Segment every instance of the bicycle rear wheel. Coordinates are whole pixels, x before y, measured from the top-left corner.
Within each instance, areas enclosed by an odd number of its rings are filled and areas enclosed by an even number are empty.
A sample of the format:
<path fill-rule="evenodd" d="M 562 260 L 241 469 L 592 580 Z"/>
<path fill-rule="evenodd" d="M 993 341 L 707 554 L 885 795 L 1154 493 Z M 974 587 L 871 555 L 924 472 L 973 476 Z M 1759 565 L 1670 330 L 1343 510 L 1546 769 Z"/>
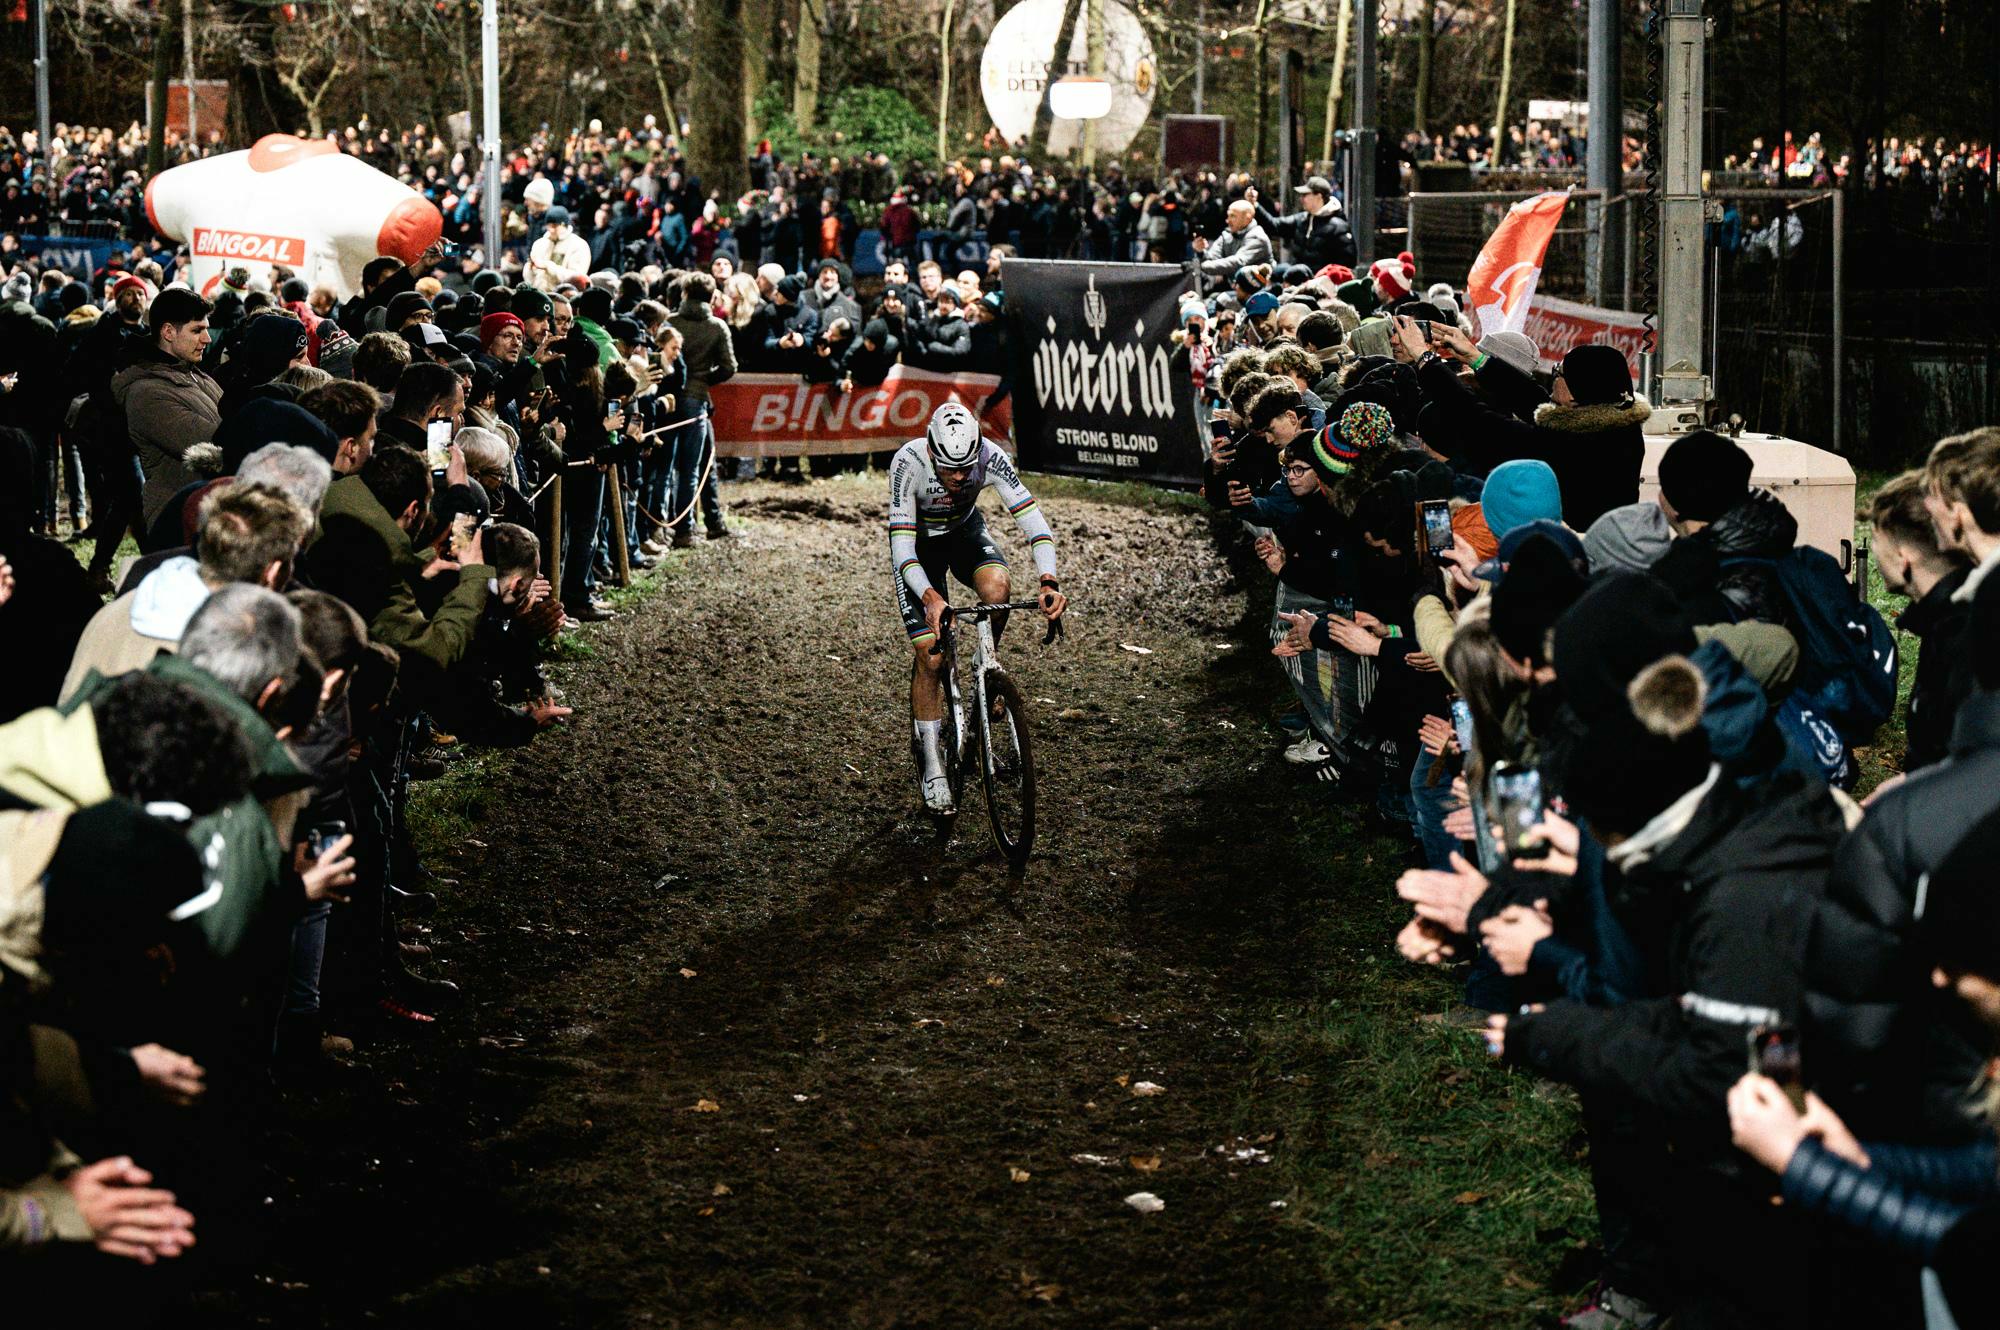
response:
<path fill-rule="evenodd" d="M 992 829 L 998 846 L 1016 868 L 1025 865 L 1031 852 L 1035 829 L 1036 786 L 1032 749 L 1022 696 L 1009 678 L 997 671 L 989 675 L 985 731 L 988 740 L 980 761 Z"/>

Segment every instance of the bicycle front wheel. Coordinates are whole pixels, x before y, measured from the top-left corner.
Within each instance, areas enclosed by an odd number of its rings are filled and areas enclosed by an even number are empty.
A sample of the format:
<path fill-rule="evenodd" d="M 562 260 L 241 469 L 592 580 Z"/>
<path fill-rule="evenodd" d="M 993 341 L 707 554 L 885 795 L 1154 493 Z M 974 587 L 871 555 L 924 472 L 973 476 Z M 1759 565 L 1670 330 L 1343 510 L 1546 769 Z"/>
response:
<path fill-rule="evenodd" d="M 985 724 L 986 742 L 980 759 L 992 829 L 998 846 L 1009 861 L 1017 868 L 1026 864 L 1031 852 L 1035 828 L 1036 785 L 1032 749 L 1022 697 L 1015 685 L 1002 673 L 988 675 Z"/>

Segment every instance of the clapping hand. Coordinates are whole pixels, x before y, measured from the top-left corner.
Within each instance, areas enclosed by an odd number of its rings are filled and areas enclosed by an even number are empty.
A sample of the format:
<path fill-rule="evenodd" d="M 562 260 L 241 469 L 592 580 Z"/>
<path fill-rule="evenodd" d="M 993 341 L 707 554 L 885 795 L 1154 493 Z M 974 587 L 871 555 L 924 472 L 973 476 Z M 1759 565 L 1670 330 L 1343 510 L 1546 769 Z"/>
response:
<path fill-rule="evenodd" d="M 1480 925 L 1484 949 L 1505 975 L 1517 977 L 1526 973 L 1535 943 L 1552 935 L 1553 927 L 1546 899 L 1536 901 L 1532 908 L 1513 904 Z"/>
<path fill-rule="evenodd" d="M 1418 917 L 1438 924 L 1455 935 L 1467 932 L 1469 913 L 1488 888 L 1487 878 L 1454 851 L 1450 857 L 1451 868 L 1447 871 L 1412 869 L 1402 873 L 1397 885 L 1398 896 L 1412 904 Z"/>

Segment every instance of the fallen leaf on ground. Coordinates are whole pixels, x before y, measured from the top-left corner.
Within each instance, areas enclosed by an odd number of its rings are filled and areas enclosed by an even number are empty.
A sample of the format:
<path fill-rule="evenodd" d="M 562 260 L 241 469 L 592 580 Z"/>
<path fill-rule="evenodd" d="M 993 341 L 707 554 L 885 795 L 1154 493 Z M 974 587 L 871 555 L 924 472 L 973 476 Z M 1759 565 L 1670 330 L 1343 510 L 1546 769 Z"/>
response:
<path fill-rule="evenodd" d="M 1134 1155 L 1129 1157 L 1129 1163 L 1134 1170 L 1144 1173 L 1156 1172 L 1161 1166 L 1162 1160 L 1160 1155 Z"/>
<path fill-rule="evenodd" d="M 1028 1171 L 1010 1164 L 1009 1171 L 1011 1181 L 1017 1184 L 1027 1182 L 1033 1175 Z"/>
<path fill-rule="evenodd" d="M 1165 1203 L 1163 1199 L 1149 1192 L 1140 1191 L 1124 1197 L 1124 1203 L 1142 1214 L 1156 1213 L 1165 1209 Z"/>
<path fill-rule="evenodd" d="M 915 1028 L 920 1029 L 932 1026 L 942 1027 L 947 1024 L 944 1020 L 936 1018 L 921 1018 L 915 1022 Z"/>
<path fill-rule="evenodd" d="M 1122 650 L 1136 654 L 1153 654 L 1153 649 L 1128 643 L 1121 643 L 1120 646 Z"/>
<path fill-rule="evenodd" d="M 714 1215 L 715 1211 L 715 1206 L 702 1207 L 698 1212 L 698 1216 L 707 1217 Z"/>
<path fill-rule="evenodd" d="M 1543 1287 L 1538 1283 L 1510 1270 L 1503 1275 L 1502 1286 L 1527 1291 L 1535 1291 Z"/>
<path fill-rule="evenodd" d="M 692 968 L 682 967 L 679 971 L 682 978 L 691 979 L 697 976 L 698 972 Z"/>
<path fill-rule="evenodd" d="M 712 1113 L 719 1112 L 719 1104 L 711 1099 L 701 1098 L 691 1107 L 691 1111 L 706 1113 Z"/>
<path fill-rule="evenodd" d="M 712 1196 L 719 1197 L 727 1196 L 732 1194 L 732 1189 L 725 1183 L 717 1182 L 712 1190 Z"/>
<path fill-rule="evenodd" d="M 1087 713 L 1084 709 L 1071 707 L 1058 712 L 1057 719 L 1071 720 L 1085 718 Z"/>
<path fill-rule="evenodd" d="M 1006 980 L 1004 976 L 994 975 L 987 978 L 985 982 L 988 986 L 997 987 L 1005 986 Z"/>
<path fill-rule="evenodd" d="M 1129 1085 L 1130 1081 L 1130 1076 L 1124 1073 L 1114 1077 L 1114 1082 L 1118 1085 L 1122 1087 Z"/>
<path fill-rule="evenodd" d="M 1160 1084 L 1149 1081 L 1139 1081 L 1131 1084 L 1131 1093 L 1136 1097 L 1151 1097 L 1166 1093 L 1166 1087 Z"/>
<path fill-rule="evenodd" d="M 1237 727 L 1233 723 L 1226 720 L 1218 720 L 1217 725 L 1221 728 L 1234 731 Z"/>
<path fill-rule="evenodd" d="M 1485 1193 L 1474 1191 L 1466 1191 L 1458 1194 L 1453 1198 L 1455 1203 L 1461 1205 L 1469 1205 L 1476 1204 L 1487 1198 Z"/>
<path fill-rule="evenodd" d="M 1119 1161 L 1114 1157 L 1090 1153 L 1076 1153 L 1069 1157 L 1071 1162 L 1086 1165 L 1100 1167 L 1115 1167 Z"/>

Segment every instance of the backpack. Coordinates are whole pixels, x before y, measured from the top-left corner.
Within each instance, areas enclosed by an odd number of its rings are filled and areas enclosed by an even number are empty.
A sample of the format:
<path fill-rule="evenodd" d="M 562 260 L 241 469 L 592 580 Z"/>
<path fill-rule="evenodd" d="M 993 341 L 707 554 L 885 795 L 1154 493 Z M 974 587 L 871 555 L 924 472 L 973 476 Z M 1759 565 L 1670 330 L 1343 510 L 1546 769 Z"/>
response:
<path fill-rule="evenodd" d="M 1794 689 L 1806 710 L 1830 724 L 1851 749 L 1871 742 L 1876 730 L 1894 713 L 1899 679 L 1899 654 L 1895 637 L 1880 613 L 1861 598 L 1833 558 L 1817 548 L 1801 545 L 1780 559 L 1726 559 L 1723 564 L 1757 563 L 1771 568 L 1791 608 L 1791 628 L 1802 650 Z"/>

